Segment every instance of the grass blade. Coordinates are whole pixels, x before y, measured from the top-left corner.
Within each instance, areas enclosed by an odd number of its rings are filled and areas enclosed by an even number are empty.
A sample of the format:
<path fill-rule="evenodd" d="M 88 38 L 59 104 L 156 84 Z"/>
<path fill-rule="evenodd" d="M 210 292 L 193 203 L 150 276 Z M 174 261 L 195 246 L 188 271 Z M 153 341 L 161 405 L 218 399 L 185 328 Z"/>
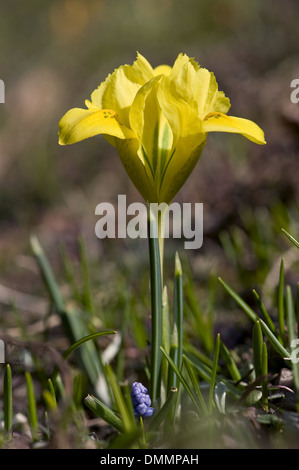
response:
<path fill-rule="evenodd" d="M 165 285 L 163 292 L 162 301 L 162 314 L 163 318 L 162 337 L 162 346 L 168 354 L 170 350 L 170 331 L 169 310 L 169 306 L 167 288 Z M 165 391 L 167 388 L 168 366 L 168 362 L 162 359 L 161 370 L 162 374 L 162 378 L 164 389 Z"/>
<path fill-rule="evenodd" d="M 28 409 L 28 413 L 29 423 L 32 435 L 32 439 L 34 442 L 38 441 L 38 421 L 36 401 L 35 396 L 32 378 L 30 373 L 29 372 L 25 372 L 26 386 L 27 393 Z"/>
<path fill-rule="evenodd" d="M 275 326 L 270 316 L 265 307 L 258 294 L 255 290 L 253 290 L 253 294 L 258 306 L 259 306 L 261 312 L 263 316 L 265 322 L 272 332 L 274 334 L 277 336 L 278 336 Z"/>
<path fill-rule="evenodd" d="M 216 380 L 217 369 L 218 365 L 219 356 L 220 348 L 220 335 L 218 332 L 215 344 L 215 348 L 213 365 L 211 379 L 209 393 L 209 397 L 208 406 L 209 412 L 212 412 L 213 402 L 213 397 Z"/>
<path fill-rule="evenodd" d="M 286 313 L 288 329 L 289 341 L 290 345 L 295 339 L 295 342 L 297 338 L 296 331 L 296 326 L 295 311 L 292 293 L 290 286 L 287 286 L 286 291 Z M 295 391 L 295 398 L 296 402 L 297 412 L 299 412 L 299 362 L 295 361 L 291 361 L 292 366 L 293 376 Z"/>
<path fill-rule="evenodd" d="M 55 388 L 51 379 L 48 379 L 49 394 L 50 393 L 51 395 L 53 400 L 53 404 L 55 408 L 57 405 L 57 400 L 56 395 Z"/>
<path fill-rule="evenodd" d="M 171 387 L 166 400 L 161 409 L 156 413 L 155 413 L 154 417 L 150 423 L 149 428 L 149 432 L 157 430 L 162 423 L 167 419 L 169 418 L 169 415 L 171 415 L 175 407 L 178 393 L 178 388 L 176 387 Z"/>
<path fill-rule="evenodd" d="M 111 386 L 115 401 L 117 409 L 121 416 L 125 432 L 131 432 L 136 426 L 135 419 L 132 419 L 132 415 L 126 404 L 123 394 L 110 365 L 106 365 L 106 369 L 109 382 Z"/>
<path fill-rule="evenodd" d="M 284 261 L 282 258 L 280 266 L 279 282 L 278 289 L 278 319 L 280 335 L 284 346 L 286 344 L 285 331 L 285 322 L 284 301 Z"/>
<path fill-rule="evenodd" d="M 198 407 L 198 403 L 193 394 L 192 390 L 182 374 L 181 373 L 176 366 L 174 362 L 171 358 L 169 354 L 167 354 L 165 350 L 161 347 L 162 352 L 166 358 L 170 366 L 174 371 L 178 378 L 189 395 L 191 399 L 195 405 L 198 412 L 201 413 L 201 409 Z"/>
<path fill-rule="evenodd" d="M 174 291 L 174 328 L 176 332 L 177 336 L 177 353 L 174 361 L 176 366 L 178 370 L 181 370 L 182 363 L 183 347 L 183 290 L 182 269 L 181 264 L 178 253 L 176 253 L 175 258 L 175 268 Z"/>
<path fill-rule="evenodd" d="M 89 273 L 87 255 L 85 242 L 81 236 L 79 239 L 79 255 L 81 266 L 81 271 L 83 283 L 82 302 L 87 311 L 92 314 L 94 313 L 93 296 L 91 290 L 91 286 Z"/>
<path fill-rule="evenodd" d="M 261 371 L 261 375 L 264 377 L 262 381 L 262 401 L 266 412 L 267 410 L 268 412 L 268 385 L 267 381 L 268 371 L 268 355 L 266 343 L 263 343 L 262 348 L 261 366 L 262 370 Z"/>
<path fill-rule="evenodd" d="M 253 328 L 252 340 L 253 352 L 253 360 L 255 373 L 255 377 L 258 378 L 262 375 L 262 362 L 263 340 L 263 335 L 260 323 L 258 320 L 254 325 Z"/>
<path fill-rule="evenodd" d="M 225 363 L 226 366 L 232 378 L 235 382 L 239 382 L 242 378 L 242 376 L 232 355 L 229 351 L 225 344 L 221 341 L 220 346 L 220 354 Z"/>
<path fill-rule="evenodd" d="M 250 306 L 227 284 L 219 277 L 218 280 L 229 294 L 249 317 L 254 322 L 258 320 L 259 318 L 258 316 Z"/>
<path fill-rule="evenodd" d="M 12 433 L 12 423 L 13 411 L 12 402 L 13 404 L 12 397 L 12 376 L 11 369 L 9 364 L 7 364 L 6 367 L 4 375 L 4 411 L 4 427 L 5 431 L 8 435 L 10 437 Z"/>
<path fill-rule="evenodd" d="M 31 240 L 32 249 L 39 267 L 51 300 L 54 304 L 55 308 L 61 319 L 66 333 L 69 337 L 71 344 L 88 335 L 89 332 L 84 321 L 84 313 L 76 305 L 71 302 L 65 302 L 60 290 L 49 262 L 37 238 L 32 235 Z M 80 347 L 78 351 L 78 357 L 91 383 L 95 386 L 103 368 L 100 359 L 97 348 L 94 343 L 89 341 Z"/>
<path fill-rule="evenodd" d="M 283 228 L 281 229 L 282 231 L 293 244 L 298 248 L 299 248 L 299 242 L 290 234 L 284 229 Z"/>
<path fill-rule="evenodd" d="M 71 345 L 68 349 L 64 351 L 63 355 L 64 359 L 67 359 L 73 351 L 74 351 L 87 341 L 88 341 L 100 336 L 114 334 L 117 332 L 115 331 L 102 331 L 104 332 L 99 332 L 88 335 L 82 338 Z"/>
<path fill-rule="evenodd" d="M 275 350 L 285 359 L 289 359 L 289 353 L 286 349 L 280 342 L 263 320 L 260 318 L 258 316 L 244 300 L 231 288 L 220 278 L 218 278 L 220 282 L 229 294 L 236 302 L 249 317 L 253 322 L 259 321 L 262 328 L 263 332 L 268 338 Z"/>
<path fill-rule="evenodd" d="M 194 371 L 194 368 L 190 360 L 184 354 L 183 358 L 183 362 L 186 367 L 189 377 L 191 381 L 194 392 L 194 396 L 198 401 L 198 406 L 201 407 L 203 414 L 207 414 L 207 408 L 201 391 L 199 387 L 198 382 L 196 375 Z"/>
<path fill-rule="evenodd" d="M 117 430 L 118 432 L 123 433 L 125 429 L 121 419 L 106 405 L 97 398 L 89 394 L 84 400 L 85 405 L 97 416 L 103 419 L 107 423 Z"/>

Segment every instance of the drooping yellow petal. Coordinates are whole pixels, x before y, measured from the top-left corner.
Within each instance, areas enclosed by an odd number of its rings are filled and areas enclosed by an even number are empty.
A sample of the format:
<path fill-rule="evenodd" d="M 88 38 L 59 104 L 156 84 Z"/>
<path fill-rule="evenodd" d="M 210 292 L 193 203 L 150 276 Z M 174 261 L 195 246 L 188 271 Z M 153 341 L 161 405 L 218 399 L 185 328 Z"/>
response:
<path fill-rule="evenodd" d="M 215 112 L 207 115 L 204 119 L 203 124 L 203 128 L 204 132 L 219 132 L 236 133 L 240 134 L 244 136 L 248 139 L 258 144 L 266 144 L 264 133 L 260 127 L 252 121 L 247 119 L 229 116 L 221 113 L 215 113 Z"/>
<path fill-rule="evenodd" d="M 72 144 L 94 136 L 100 134 L 105 134 L 116 137 L 120 139 L 129 139 L 136 138 L 135 133 L 118 121 L 118 117 L 115 111 L 108 109 L 100 109 L 92 107 L 94 108 L 88 109 L 74 108 L 68 111 L 62 118 L 59 123 L 59 143 L 62 145 Z"/>

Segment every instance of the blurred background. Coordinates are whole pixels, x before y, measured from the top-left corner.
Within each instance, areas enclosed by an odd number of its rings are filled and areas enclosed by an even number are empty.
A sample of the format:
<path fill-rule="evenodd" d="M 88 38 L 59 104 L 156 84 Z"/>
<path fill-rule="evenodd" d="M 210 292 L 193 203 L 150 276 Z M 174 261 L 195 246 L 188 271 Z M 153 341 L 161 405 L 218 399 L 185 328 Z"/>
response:
<path fill-rule="evenodd" d="M 298 1 L 242 0 L 150 0 L 42 0 L 10 1 L 0 3 L 0 77 L 5 83 L 5 104 L 0 104 L 0 298 L 1 325 L 11 334 L 16 322 L 9 314 L 11 301 L 24 312 L 37 317 L 44 311 L 43 297 L 44 291 L 31 252 L 29 241 L 31 234 L 36 234 L 60 277 L 60 246 L 64 247 L 74 264 L 78 258 L 78 237 L 84 238 L 91 263 L 95 296 L 100 305 L 113 298 L 116 272 L 124 274 L 128 288 L 138 281 L 148 262 L 147 241 L 113 240 L 98 240 L 93 232 L 97 219 L 94 213 L 97 204 L 108 201 L 116 203 L 118 194 L 126 194 L 128 203 L 142 200 L 123 169 L 115 150 L 100 136 L 69 147 L 60 147 L 57 142 L 58 121 L 70 107 L 84 107 L 84 101 L 105 77 L 120 65 L 134 62 L 137 50 L 155 66 L 164 63 L 172 64 L 179 53 L 184 52 L 215 73 L 219 86 L 231 100 L 231 114 L 256 121 L 265 131 L 267 145 L 260 147 L 237 135 L 211 134 L 203 155 L 192 175 L 175 199 L 180 202 L 202 202 L 204 206 L 204 244 L 200 250 L 183 252 L 183 240 L 166 242 L 166 268 L 172 276 L 174 253 L 177 249 L 187 261 L 200 290 L 210 278 L 211 273 L 232 281 L 235 288 L 245 292 L 261 285 L 264 290 L 277 281 L 277 267 L 281 256 L 285 254 L 287 267 L 296 263 L 296 254 L 280 231 L 282 227 L 299 236 L 298 192 L 299 160 L 298 132 L 299 128 L 299 105 L 290 101 L 290 82 L 299 76 Z"/>

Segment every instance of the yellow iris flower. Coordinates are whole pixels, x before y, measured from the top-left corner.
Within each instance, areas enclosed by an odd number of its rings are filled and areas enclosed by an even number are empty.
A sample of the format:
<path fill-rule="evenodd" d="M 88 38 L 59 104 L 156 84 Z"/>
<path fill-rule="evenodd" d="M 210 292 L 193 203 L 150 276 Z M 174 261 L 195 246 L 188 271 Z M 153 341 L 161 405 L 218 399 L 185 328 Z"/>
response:
<path fill-rule="evenodd" d="M 230 107 L 230 101 L 218 87 L 214 74 L 199 66 L 197 62 L 184 54 L 180 54 L 175 61 L 173 67 L 163 65 L 153 68 L 142 55 L 138 54 L 133 66 L 123 65 L 110 74 L 91 95 L 91 101 L 85 100 L 86 109 L 75 108 L 68 111 L 61 119 L 59 125 L 59 141 L 61 145 L 72 144 L 101 133 L 115 147 L 130 178 L 143 197 L 148 202 L 165 203 L 169 204 L 189 176 L 201 155 L 209 132 L 224 132 L 241 134 L 257 144 L 265 144 L 264 134 L 260 127 L 250 120 L 226 115 Z"/>

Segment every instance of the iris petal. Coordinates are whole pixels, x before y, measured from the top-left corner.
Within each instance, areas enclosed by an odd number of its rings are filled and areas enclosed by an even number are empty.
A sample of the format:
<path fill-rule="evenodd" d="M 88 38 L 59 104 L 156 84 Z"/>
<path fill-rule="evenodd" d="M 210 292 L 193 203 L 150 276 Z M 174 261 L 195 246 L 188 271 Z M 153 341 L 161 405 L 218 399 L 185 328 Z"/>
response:
<path fill-rule="evenodd" d="M 64 115 L 60 121 L 59 126 L 59 143 L 62 145 L 72 144 L 94 136 L 100 134 L 107 134 L 122 139 L 131 139 L 136 137 L 135 133 L 118 121 L 118 117 L 114 110 L 106 109 L 89 109 L 73 108 Z"/>
<path fill-rule="evenodd" d="M 237 133 L 242 135 L 248 139 L 256 143 L 261 145 L 266 143 L 264 136 L 264 133 L 260 127 L 252 121 L 247 119 L 229 116 L 221 113 L 209 113 L 205 118 L 203 124 L 203 130 L 206 132 L 218 132 Z"/>

